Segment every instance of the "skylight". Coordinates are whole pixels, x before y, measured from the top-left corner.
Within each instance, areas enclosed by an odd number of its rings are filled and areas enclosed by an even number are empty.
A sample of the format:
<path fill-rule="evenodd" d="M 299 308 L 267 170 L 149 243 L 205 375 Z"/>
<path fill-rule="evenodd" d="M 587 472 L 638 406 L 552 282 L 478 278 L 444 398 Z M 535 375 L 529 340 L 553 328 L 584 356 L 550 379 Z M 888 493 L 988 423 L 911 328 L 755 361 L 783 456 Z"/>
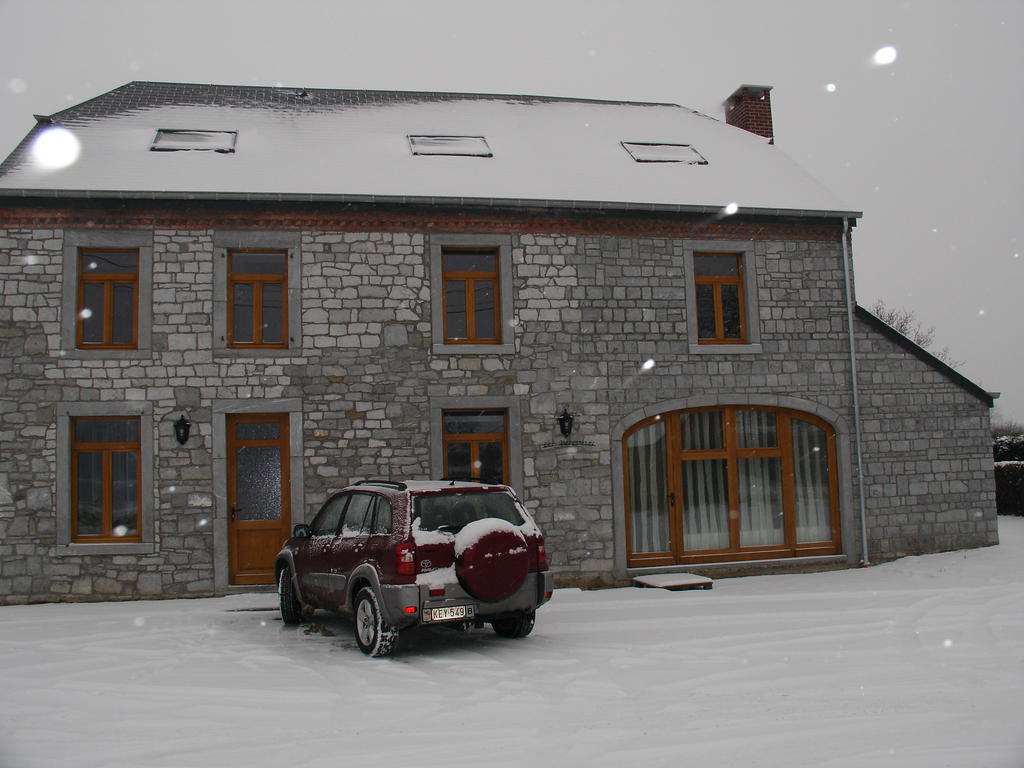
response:
<path fill-rule="evenodd" d="M 169 129 L 158 129 L 155 139 L 150 147 L 151 151 L 210 151 L 222 153 L 234 153 L 237 136 L 237 131 L 188 130 Z"/>
<path fill-rule="evenodd" d="M 493 155 L 484 137 L 480 136 L 444 136 L 408 135 L 411 150 L 414 155 L 438 155 L 484 157 L 492 157 Z"/>
<path fill-rule="evenodd" d="M 636 162 L 647 163 L 680 163 L 694 165 L 707 165 L 708 161 L 690 145 L 680 144 L 633 142 L 621 142 L 623 146 Z"/>

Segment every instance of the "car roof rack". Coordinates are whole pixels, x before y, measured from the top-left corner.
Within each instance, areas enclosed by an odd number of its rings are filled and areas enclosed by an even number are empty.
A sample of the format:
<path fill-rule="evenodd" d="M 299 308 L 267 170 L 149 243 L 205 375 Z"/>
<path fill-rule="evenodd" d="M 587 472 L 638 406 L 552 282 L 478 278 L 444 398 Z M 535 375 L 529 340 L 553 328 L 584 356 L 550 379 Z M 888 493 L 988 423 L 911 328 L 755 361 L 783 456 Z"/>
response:
<path fill-rule="evenodd" d="M 391 487 L 401 490 L 407 490 L 408 486 L 404 483 L 396 481 L 383 479 L 371 479 L 359 481 L 353 484 L 354 486 L 373 485 Z"/>
<path fill-rule="evenodd" d="M 459 482 L 473 483 L 473 484 L 498 486 L 505 485 L 504 483 L 496 482 L 465 476 L 448 476 L 440 478 L 440 481 L 445 482 L 451 482 L 454 486 L 454 483 Z"/>

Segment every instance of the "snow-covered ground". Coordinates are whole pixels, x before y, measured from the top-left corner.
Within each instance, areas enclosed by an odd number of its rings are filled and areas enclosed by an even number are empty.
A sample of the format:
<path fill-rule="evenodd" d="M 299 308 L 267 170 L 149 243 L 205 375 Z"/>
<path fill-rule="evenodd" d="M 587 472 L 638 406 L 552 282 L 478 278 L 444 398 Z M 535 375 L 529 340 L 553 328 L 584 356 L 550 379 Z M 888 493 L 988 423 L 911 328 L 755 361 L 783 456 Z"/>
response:
<path fill-rule="evenodd" d="M 1024 519 L 1003 517 L 1000 547 L 904 559 L 868 569 L 717 581 L 711 591 L 671 592 L 656 589 L 560 590 L 541 611 L 532 637 L 506 641 L 485 630 L 461 634 L 436 629 L 406 634 L 394 659 L 369 659 L 357 651 L 347 620 L 319 615 L 313 630 L 283 626 L 270 593 L 198 600 L 0 607 L 0 764 L 3 768 L 306 767 L 361 765 L 488 766 L 815 766 L 1022 768 L 1024 764 Z"/>

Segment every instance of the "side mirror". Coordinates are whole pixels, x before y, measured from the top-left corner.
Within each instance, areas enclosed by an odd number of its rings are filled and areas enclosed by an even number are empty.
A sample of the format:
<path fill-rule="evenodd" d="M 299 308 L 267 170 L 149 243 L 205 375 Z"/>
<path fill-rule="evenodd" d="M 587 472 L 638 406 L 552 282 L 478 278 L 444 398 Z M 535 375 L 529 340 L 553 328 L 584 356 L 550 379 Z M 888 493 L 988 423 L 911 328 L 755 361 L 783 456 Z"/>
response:
<path fill-rule="evenodd" d="M 293 527 L 292 534 L 294 538 L 309 538 L 311 534 L 308 524 L 298 524 Z"/>

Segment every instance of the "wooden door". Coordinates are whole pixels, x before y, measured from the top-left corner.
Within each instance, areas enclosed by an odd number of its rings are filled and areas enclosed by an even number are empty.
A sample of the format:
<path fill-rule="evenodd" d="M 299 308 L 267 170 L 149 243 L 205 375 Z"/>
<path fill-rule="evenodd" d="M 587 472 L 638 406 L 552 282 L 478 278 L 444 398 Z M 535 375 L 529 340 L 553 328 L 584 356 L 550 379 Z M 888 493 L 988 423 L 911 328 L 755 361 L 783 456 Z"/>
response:
<path fill-rule="evenodd" d="M 245 585 L 274 583 L 274 559 L 282 544 L 290 535 L 289 414 L 232 414 L 227 418 L 229 537 L 229 580 L 231 584 Z"/>

